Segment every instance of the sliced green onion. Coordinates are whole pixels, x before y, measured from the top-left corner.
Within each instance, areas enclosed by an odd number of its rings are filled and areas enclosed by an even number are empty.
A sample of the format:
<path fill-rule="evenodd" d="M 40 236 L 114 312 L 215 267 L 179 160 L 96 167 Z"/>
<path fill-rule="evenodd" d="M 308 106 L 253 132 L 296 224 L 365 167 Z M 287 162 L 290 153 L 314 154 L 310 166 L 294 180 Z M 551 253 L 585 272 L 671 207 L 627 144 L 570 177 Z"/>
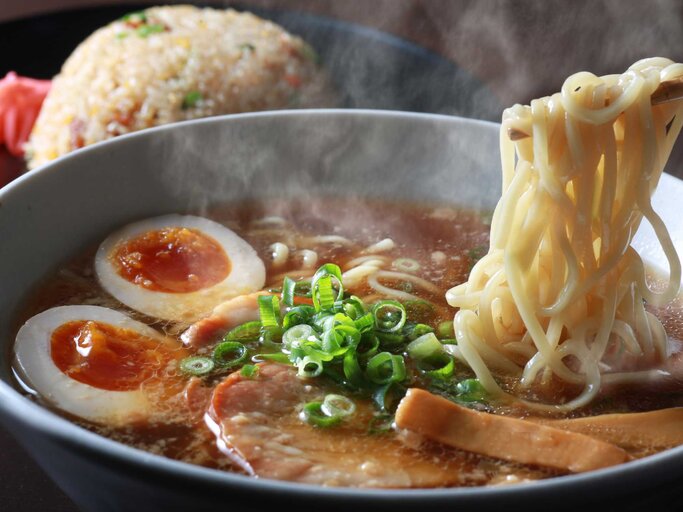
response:
<path fill-rule="evenodd" d="M 398 331 L 404 326 L 407 317 L 405 307 L 399 302 L 395 300 L 384 300 L 375 304 L 372 309 L 375 320 L 376 329 L 385 332 L 393 333 Z"/>
<path fill-rule="evenodd" d="M 197 356 L 186 358 L 180 361 L 179 366 L 182 372 L 195 376 L 201 376 L 210 373 L 215 367 L 214 361 L 207 357 Z"/>
<path fill-rule="evenodd" d="M 405 335 L 397 333 L 390 333 L 376 332 L 376 335 L 379 341 L 382 348 L 388 350 L 396 350 L 402 348 L 406 340 Z"/>
<path fill-rule="evenodd" d="M 444 351 L 443 346 L 441 343 L 433 333 L 428 333 L 407 344 L 406 351 L 411 358 L 418 360 L 426 360 L 439 354 Z"/>
<path fill-rule="evenodd" d="M 285 364 L 289 364 L 290 362 L 289 358 L 285 354 L 281 353 L 261 353 L 254 355 L 251 359 L 252 361 L 257 363 L 259 362 L 272 361 Z"/>
<path fill-rule="evenodd" d="M 343 305 L 344 311 L 348 316 L 354 320 L 358 320 L 366 314 L 366 306 L 361 299 L 356 296 L 352 296 L 345 300 Z"/>
<path fill-rule="evenodd" d="M 367 313 L 362 316 L 354 320 L 354 323 L 357 330 L 362 333 L 367 331 L 371 331 L 375 324 L 374 315 L 371 313 Z"/>
<path fill-rule="evenodd" d="M 352 349 L 344 353 L 343 364 L 343 371 L 348 383 L 356 387 L 360 387 L 363 385 L 364 381 L 363 373 L 359 363 L 356 351 Z"/>
<path fill-rule="evenodd" d="M 280 308 L 279 303 L 279 298 L 275 295 L 259 295 L 258 300 L 259 310 L 261 322 L 264 327 L 276 326 L 279 325 Z"/>
<path fill-rule="evenodd" d="M 457 399 L 466 402 L 486 402 L 488 396 L 486 391 L 481 383 L 478 379 L 466 379 L 458 383 L 455 390 L 458 392 Z"/>
<path fill-rule="evenodd" d="M 146 38 L 153 34 L 164 32 L 166 29 L 165 25 L 161 24 L 144 24 L 137 27 L 136 32 L 137 35 L 142 38 Z"/>
<path fill-rule="evenodd" d="M 241 368 L 240 373 L 243 377 L 251 379 L 257 376 L 259 372 L 259 366 L 250 364 L 246 364 Z"/>
<path fill-rule="evenodd" d="M 322 373 L 323 369 L 323 362 L 308 356 L 307 355 L 297 363 L 298 371 L 298 375 L 302 377 L 309 378 L 317 377 Z"/>
<path fill-rule="evenodd" d="M 221 343 L 215 347 L 213 354 L 214 363 L 221 368 L 231 368 L 240 364 L 246 360 L 248 356 L 248 350 L 246 346 L 239 342 L 227 341 Z"/>
<path fill-rule="evenodd" d="M 398 258 L 392 262 L 392 267 L 399 271 L 411 273 L 414 273 L 420 270 L 421 266 L 416 260 L 409 258 Z"/>
<path fill-rule="evenodd" d="M 405 363 L 402 356 L 398 355 L 394 355 L 388 352 L 381 352 L 370 359 L 367 364 L 366 373 L 369 379 L 376 384 L 384 384 L 403 381 L 406 377 L 406 372 Z"/>
<path fill-rule="evenodd" d="M 421 366 L 426 375 L 432 378 L 437 379 L 445 380 L 449 379 L 453 376 L 455 367 L 453 358 L 444 352 L 437 357 L 430 359 L 429 363 L 432 369 L 424 368 L 423 364 L 417 366 Z"/>
<path fill-rule="evenodd" d="M 328 263 L 321 266 L 314 275 L 311 281 L 312 298 L 316 311 L 330 308 L 337 301 L 342 299 L 344 293 L 342 281 L 341 269 L 336 265 Z M 338 290 L 335 299 L 332 283 L 333 279 L 337 281 Z"/>
<path fill-rule="evenodd" d="M 434 332 L 434 329 L 428 325 L 420 323 L 415 324 L 411 324 L 410 328 L 405 330 L 408 330 L 408 340 L 412 341 L 426 334 Z"/>
<path fill-rule="evenodd" d="M 356 348 L 358 355 L 366 359 L 367 359 L 373 356 L 378 352 L 380 344 L 379 338 L 371 332 L 363 334 L 359 343 Z"/>
<path fill-rule="evenodd" d="M 259 339 L 260 344 L 265 348 L 275 349 L 280 350 L 282 349 L 282 343 L 283 329 L 276 325 L 274 326 L 265 326 L 261 327 Z"/>
<path fill-rule="evenodd" d="M 310 323 L 312 317 L 315 315 L 315 308 L 307 305 L 301 305 L 290 308 L 283 318 L 282 323 L 283 328 L 286 330 L 295 325 Z"/>
<path fill-rule="evenodd" d="M 321 349 L 334 356 L 339 356 L 345 353 L 350 348 L 355 347 L 361 342 L 361 334 L 349 318 L 350 325 L 347 323 L 341 323 L 341 318 L 349 319 L 343 315 L 336 315 L 336 321 L 339 323 L 323 333 L 321 340 Z"/>
<path fill-rule="evenodd" d="M 306 403 L 303 408 L 300 414 L 300 418 L 307 423 L 317 427 L 328 428 L 337 425 L 342 421 L 342 417 L 338 416 L 327 416 L 322 410 L 322 403 L 318 401 Z"/>
<path fill-rule="evenodd" d="M 310 337 L 315 335 L 315 332 L 311 326 L 304 324 L 299 324 L 288 329 L 283 335 L 283 342 L 288 349 L 291 349 L 292 345 L 296 343 L 301 343 L 308 340 Z"/>
<path fill-rule="evenodd" d="M 202 100 L 202 95 L 200 91 L 195 90 L 189 92 L 184 96 L 183 101 L 181 107 L 183 110 L 195 107 L 198 103 L 198 102 Z"/>
<path fill-rule="evenodd" d="M 335 300 L 334 291 L 332 287 L 332 277 L 328 275 L 319 278 L 316 282 L 315 294 L 314 295 L 317 299 L 319 308 L 325 310 L 330 309 L 334 304 Z"/>
<path fill-rule="evenodd" d="M 390 381 L 389 383 L 376 387 L 372 395 L 373 400 L 378 408 L 382 411 L 386 412 L 391 410 L 393 402 L 391 400 L 393 396 L 392 392 L 396 386 L 396 383 Z"/>
<path fill-rule="evenodd" d="M 142 11 L 136 11 L 125 14 L 121 19 L 123 21 L 134 21 L 142 23 L 147 23 L 147 17 L 146 13 L 143 9 Z"/>
<path fill-rule="evenodd" d="M 394 415 L 383 413 L 375 416 L 371 419 L 368 425 L 368 433 L 373 435 L 384 434 L 388 433 L 393 430 Z"/>
<path fill-rule="evenodd" d="M 296 286 L 296 281 L 287 276 L 283 280 L 282 295 L 282 301 L 285 305 L 290 307 L 294 306 L 294 294 Z"/>
<path fill-rule="evenodd" d="M 437 334 L 440 339 L 450 339 L 455 337 L 453 321 L 445 321 L 438 324 L 437 330 Z"/>
<path fill-rule="evenodd" d="M 311 298 L 311 282 L 308 280 L 295 281 L 287 276 L 284 279 L 282 291 L 282 300 L 285 305 L 290 307 L 294 307 L 294 299 L 296 296 L 300 297 Z"/>
<path fill-rule="evenodd" d="M 262 325 L 260 321 L 251 321 L 240 325 L 231 330 L 223 337 L 223 341 L 238 341 L 243 343 L 255 341 L 258 341 L 260 337 Z"/>
<path fill-rule="evenodd" d="M 328 416 L 333 417 L 333 416 L 344 417 L 351 415 L 355 412 L 356 406 L 354 402 L 345 396 L 336 394 L 327 394 L 324 399 L 321 406 L 321 411 Z"/>

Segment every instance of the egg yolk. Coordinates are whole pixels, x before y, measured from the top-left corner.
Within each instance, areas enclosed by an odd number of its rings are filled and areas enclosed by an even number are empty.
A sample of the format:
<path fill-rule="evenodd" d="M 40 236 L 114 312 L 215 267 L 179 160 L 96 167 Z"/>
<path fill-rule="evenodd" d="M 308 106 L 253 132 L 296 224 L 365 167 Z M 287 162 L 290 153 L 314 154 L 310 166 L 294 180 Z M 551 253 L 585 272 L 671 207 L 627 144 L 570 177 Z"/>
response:
<path fill-rule="evenodd" d="M 121 328 L 107 324 L 93 321 L 72 321 L 64 324 L 53 331 L 51 338 L 51 355 L 54 363 L 64 374 L 77 381 L 97 388 L 115 391 L 126 391 L 138 389 L 140 385 L 165 368 L 173 356 L 171 351 L 162 345 L 160 341 L 145 336 L 133 330 Z"/>
<path fill-rule="evenodd" d="M 187 293 L 197 291 L 214 285 L 222 281 L 231 273 L 231 262 L 222 247 L 213 239 L 194 229 L 179 227 L 173 227 L 154 231 L 149 231 L 118 245 L 115 249 L 111 258 L 119 275 L 130 282 L 149 290 L 170 293 Z"/>

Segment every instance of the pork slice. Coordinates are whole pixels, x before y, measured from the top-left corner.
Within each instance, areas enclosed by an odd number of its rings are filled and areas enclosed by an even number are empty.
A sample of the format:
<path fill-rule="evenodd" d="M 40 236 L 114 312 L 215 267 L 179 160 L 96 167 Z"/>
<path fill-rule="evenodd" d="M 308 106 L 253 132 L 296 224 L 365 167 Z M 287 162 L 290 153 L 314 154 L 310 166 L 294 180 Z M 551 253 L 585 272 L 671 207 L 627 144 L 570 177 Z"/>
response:
<path fill-rule="evenodd" d="M 460 457 L 442 457 L 434 453 L 428 454 L 407 446 L 394 434 L 376 435 L 367 434 L 367 424 L 372 415 L 372 405 L 358 402 L 356 414 L 342 425 L 330 428 L 317 428 L 306 423 L 299 417 L 302 404 L 323 397 L 325 393 L 314 380 L 301 380 L 292 367 L 278 364 L 263 364 L 256 378 L 248 379 L 235 372 L 216 387 L 206 419 L 207 423 L 216 436 L 220 448 L 250 474 L 260 477 L 331 486 L 378 487 L 388 488 L 445 486 L 462 484 L 473 463 Z"/>
<path fill-rule="evenodd" d="M 266 292 L 256 292 L 251 294 L 242 295 L 226 301 L 216 306 L 209 316 L 194 323 L 181 335 L 181 339 L 185 346 L 197 348 L 205 346 L 215 341 L 231 329 L 247 322 L 259 319 L 258 296 L 269 294 Z"/>

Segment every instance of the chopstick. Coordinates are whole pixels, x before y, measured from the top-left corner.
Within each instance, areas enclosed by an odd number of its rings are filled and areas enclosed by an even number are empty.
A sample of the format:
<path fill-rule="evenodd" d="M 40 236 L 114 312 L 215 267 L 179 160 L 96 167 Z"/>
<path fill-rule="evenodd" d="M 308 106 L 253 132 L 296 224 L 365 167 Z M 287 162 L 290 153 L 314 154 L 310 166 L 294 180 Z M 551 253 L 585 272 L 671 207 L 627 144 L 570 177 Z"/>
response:
<path fill-rule="evenodd" d="M 651 96 L 651 101 L 652 105 L 657 105 L 668 102 L 683 99 L 683 77 L 672 80 L 663 82 L 662 82 Z M 508 128 L 508 137 L 513 141 L 518 141 L 529 137 L 530 135 L 522 130 L 515 128 Z"/>

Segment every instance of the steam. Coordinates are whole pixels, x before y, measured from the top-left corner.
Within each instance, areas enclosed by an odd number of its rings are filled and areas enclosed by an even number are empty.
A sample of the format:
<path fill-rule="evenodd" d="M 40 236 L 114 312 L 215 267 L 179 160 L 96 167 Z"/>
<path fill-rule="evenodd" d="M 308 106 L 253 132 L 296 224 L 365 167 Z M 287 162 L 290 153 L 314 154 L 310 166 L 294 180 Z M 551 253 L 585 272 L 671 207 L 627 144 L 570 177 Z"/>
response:
<path fill-rule="evenodd" d="M 329 70 L 343 97 L 330 106 L 380 108 L 399 108 L 498 120 L 504 107 L 558 91 L 567 75 L 586 68 L 598 74 L 621 72 L 636 59 L 676 48 L 680 22 L 677 16 L 664 16 L 664 12 L 676 12 L 674 0 L 650 3 L 609 0 L 598 3 L 579 2 L 567 7 L 564 2 L 532 1 L 523 4 L 499 2 L 458 2 L 458 14 L 443 15 L 440 3 L 387 0 L 314 3 L 301 1 L 254 0 L 247 7 L 260 15 L 272 15 L 290 31 L 302 35 L 322 53 L 322 66 Z M 488 207 L 491 198 L 472 199 L 484 189 L 493 197 L 498 189 L 497 141 L 486 135 L 475 147 L 454 139 L 447 157 L 435 150 L 435 145 L 408 131 L 395 135 L 363 132 L 364 141 L 359 141 L 350 120 L 345 128 L 311 120 L 298 122 L 299 138 L 262 124 L 269 137 L 255 134 L 236 125 L 203 135 L 201 142 L 181 134 L 162 149 L 172 153 L 173 169 L 164 169 L 168 183 L 180 196 L 192 198 L 187 208 L 201 213 L 213 203 L 246 196 L 288 196 L 303 200 L 324 189 L 334 193 L 355 188 L 371 195 L 400 198 L 408 195 L 409 184 L 416 183 L 413 195 Z M 455 74 L 438 69 L 426 77 L 409 73 L 403 60 L 387 53 L 381 46 L 349 42 L 348 34 L 338 38 L 328 26 L 308 33 L 297 22 L 302 13 L 364 23 L 389 33 L 399 33 L 450 58 L 455 63 Z M 377 144 L 377 155 L 390 143 L 392 156 L 384 166 L 401 169 L 398 175 L 377 162 L 358 179 L 356 166 L 368 166 L 369 144 Z M 461 178 L 468 168 L 481 172 L 480 159 L 493 170 L 488 182 L 475 184 Z M 425 98 L 424 82 L 432 82 L 433 97 Z M 406 169 L 411 161 L 421 177 L 409 176 Z M 293 15 L 277 14 L 277 9 L 299 10 Z M 423 154 L 431 151 L 436 162 L 429 163 Z M 301 127 L 308 122 L 319 124 L 315 130 Z M 350 174 L 350 179 L 339 179 L 339 174 Z M 312 153 L 319 155 L 315 161 L 309 161 Z M 335 70 L 343 70 L 343 76 L 335 75 Z M 360 146 L 363 158 L 355 154 Z"/>
<path fill-rule="evenodd" d="M 159 163 L 159 185 L 189 211 L 204 214 L 213 206 L 254 198 L 287 198 L 305 205 L 314 197 L 337 196 L 348 198 L 347 215 L 358 219 L 357 225 L 363 226 L 361 201 L 354 202 L 354 196 L 383 198 L 398 201 L 458 204 L 473 208 L 493 208 L 500 193 L 499 178 L 498 132 L 489 125 L 470 123 L 455 126 L 441 119 L 428 118 L 418 119 L 393 115 L 377 116 L 341 112 L 334 114 L 317 111 L 301 111 L 288 114 L 258 114 L 185 124 L 161 129 L 152 140 Z M 311 210 L 311 218 L 325 219 L 333 225 L 339 219 L 330 219 L 322 202 L 317 211 Z"/>

